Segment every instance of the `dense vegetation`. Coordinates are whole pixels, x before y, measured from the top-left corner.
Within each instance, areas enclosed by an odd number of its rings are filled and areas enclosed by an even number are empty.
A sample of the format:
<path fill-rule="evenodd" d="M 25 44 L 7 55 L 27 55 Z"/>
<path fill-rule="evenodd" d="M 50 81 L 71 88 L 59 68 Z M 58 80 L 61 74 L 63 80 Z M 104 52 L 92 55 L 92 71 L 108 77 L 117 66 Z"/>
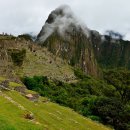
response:
<path fill-rule="evenodd" d="M 72 108 L 76 111 L 83 115 L 88 117 L 94 120 L 102 122 L 106 124 L 112 125 L 116 130 L 126 130 L 130 128 L 130 122 L 129 124 L 130 114 L 130 102 L 129 104 L 130 98 L 130 72 L 122 70 L 116 71 L 118 70 L 114 70 L 104 71 L 104 80 L 97 80 L 91 77 L 85 75 L 81 72 L 76 70 L 75 73 L 79 79 L 80 80 L 76 83 L 70 83 L 72 84 L 65 83 L 58 81 L 50 81 L 47 77 L 39 76 L 34 76 L 33 78 L 27 77 L 23 78 L 24 83 L 28 88 L 29 89 L 34 90 L 40 93 L 40 95 L 48 97 L 53 101 L 54 101 L 62 105 L 71 107 Z"/>

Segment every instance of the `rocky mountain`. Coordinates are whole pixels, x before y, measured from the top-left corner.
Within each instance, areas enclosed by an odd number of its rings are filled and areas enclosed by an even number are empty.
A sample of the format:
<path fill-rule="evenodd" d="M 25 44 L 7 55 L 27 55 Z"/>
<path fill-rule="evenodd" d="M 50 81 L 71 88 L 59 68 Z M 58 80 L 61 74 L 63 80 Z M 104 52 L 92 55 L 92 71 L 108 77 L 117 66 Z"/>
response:
<path fill-rule="evenodd" d="M 60 7 L 51 12 L 45 24 L 40 32 L 37 37 L 37 42 L 38 42 L 49 49 L 48 50 L 52 52 L 54 55 L 59 56 L 63 59 L 67 60 L 68 63 L 73 66 L 81 68 L 82 70 L 88 74 L 96 76 L 98 75 L 98 69 L 97 64 L 93 51 L 93 47 L 91 41 L 91 40 L 89 37 L 90 33 L 89 29 L 76 18 L 71 10 L 68 6 L 60 6 Z"/>
<path fill-rule="evenodd" d="M 102 68 L 111 68 L 124 67 L 128 69 L 130 69 L 130 42 L 122 40 L 121 34 L 117 34 L 113 32 L 111 36 L 107 35 L 102 35 L 98 32 L 93 30 L 88 29 L 86 26 L 77 19 L 71 10 L 68 6 L 60 6 L 60 7 L 51 12 L 49 16 L 37 37 L 37 42 L 38 42 L 49 49 L 48 50 L 54 54 L 54 55 L 59 56 L 63 59 L 67 60 L 68 63 L 73 66 L 81 68 L 87 74 L 95 76 L 99 76 L 99 67 Z"/>

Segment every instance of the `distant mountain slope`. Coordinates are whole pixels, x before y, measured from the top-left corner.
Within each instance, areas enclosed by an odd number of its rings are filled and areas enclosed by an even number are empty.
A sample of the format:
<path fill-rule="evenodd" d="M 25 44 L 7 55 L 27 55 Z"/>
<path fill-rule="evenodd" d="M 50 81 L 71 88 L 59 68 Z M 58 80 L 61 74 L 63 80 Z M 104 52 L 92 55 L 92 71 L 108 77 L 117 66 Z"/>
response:
<path fill-rule="evenodd" d="M 14 91 L 7 91 L 3 90 L 5 91 L 0 91 L 0 129 L 3 130 L 112 130 L 98 123 L 92 121 L 76 113 L 72 110 L 68 108 L 60 106 L 54 103 L 51 103 L 48 99 L 40 97 L 38 101 L 39 102 L 33 102 L 23 96 L 18 92 Z M 25 116 L 30 113 L 33 115 L 33 119 L 29 119 Z M 5 79 L 1 77 L 1 81 L 3 81 Z M 20 85 L 16 83 L 15 86 Z"/>
<path fill-rule="evenodd" d="M 130 69 L 130 41 L 126 41 L 118 38 L 119 39 L 116 39 L 112 37 L 107 35 L 102 36 L 97 32 L 98 33 L 94 33 L 92 30 L 91 34 L 91 38 L 95 54 L 97 60 L 100 65 L 101 66 L 107 68 L 126 67 L 124 68 L 129 69 Z"/>

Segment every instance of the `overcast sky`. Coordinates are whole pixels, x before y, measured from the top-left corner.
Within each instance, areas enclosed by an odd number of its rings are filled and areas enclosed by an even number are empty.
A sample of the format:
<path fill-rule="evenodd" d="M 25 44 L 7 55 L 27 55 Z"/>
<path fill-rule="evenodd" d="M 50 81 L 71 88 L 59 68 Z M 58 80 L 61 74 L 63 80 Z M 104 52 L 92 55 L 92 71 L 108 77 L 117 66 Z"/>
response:
<path fill-rule="evenodd" d="M 65 4 L 69 5 L 72 9 L 76 16 L 84 22 L 88 27 L 88 28 L 99 31 L 101 33 L 102 33 L 106 30 L 114 30 L 126 35 L 126 39 L 130 40 L 130 0 L 0 0 L 0 33 L 5 32 L 10 33 L 16 35 L 23 33 L 28 33 L 33 32 L 31 33 L 37 34 L 41 29 L 50 12 L 59 6 Z"/>

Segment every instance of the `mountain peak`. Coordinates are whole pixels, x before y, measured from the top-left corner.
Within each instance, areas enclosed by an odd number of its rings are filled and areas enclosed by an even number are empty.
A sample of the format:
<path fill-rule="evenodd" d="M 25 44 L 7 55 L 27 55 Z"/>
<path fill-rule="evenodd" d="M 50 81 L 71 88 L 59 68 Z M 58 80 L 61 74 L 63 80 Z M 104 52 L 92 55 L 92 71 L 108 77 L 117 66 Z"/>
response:
<path fill-rule="evenodd" d="M 73 13 L 71 9 L 68 5 L 63 5 L 61 6 L 60 6 L 53 11 L 51 13 L 46 21 L 46 23 L 53 24 L 51 23 L 56 22 L 54 21 L 58 19 L 56 18 L 63 18 L 63 17 L 67 18 L 71 18 L 72 20 L 73 16 Z"/>
<path fill-rule="evenodd" d="M 47 47 L 49 51 L 53 53 L 56 56 L 58 56 L 67 61 L 68 63 L 69 64 L 73 66 L 78 67 L 83 70 L 86 74 L 88 74 L 96 76 L 98 75 L 98 69 L 97 65 L 93 52 L 92 43 L 91 45 L 90 37 L 88 37 L 91 32 L 74 14 L 70 7 L 65 5 L 64 5 L 57 8 L 53 11 L 50 14 L 44 25 L 37 38 L 37 41 L 43 45 L 43 46 Z"/>
<path fill-rule="evenodd" d="M 57 31 L 59 34 L 59 35 L 64 37 L 65 32 L 72 32 L 75 27 L 75 30 L 82 30 L 82 32 L 84 32 L 88 37 L 89 31 L 89 29 L 76 17 L 71 9 L 68 5 L 62 5 L 60 6 L 53 11 L 52 11 L 48 17 L 48 18 L 45 23 L 37 38 L 37 42 L 38 41 L 43 43 L 53 32 Z"/>

